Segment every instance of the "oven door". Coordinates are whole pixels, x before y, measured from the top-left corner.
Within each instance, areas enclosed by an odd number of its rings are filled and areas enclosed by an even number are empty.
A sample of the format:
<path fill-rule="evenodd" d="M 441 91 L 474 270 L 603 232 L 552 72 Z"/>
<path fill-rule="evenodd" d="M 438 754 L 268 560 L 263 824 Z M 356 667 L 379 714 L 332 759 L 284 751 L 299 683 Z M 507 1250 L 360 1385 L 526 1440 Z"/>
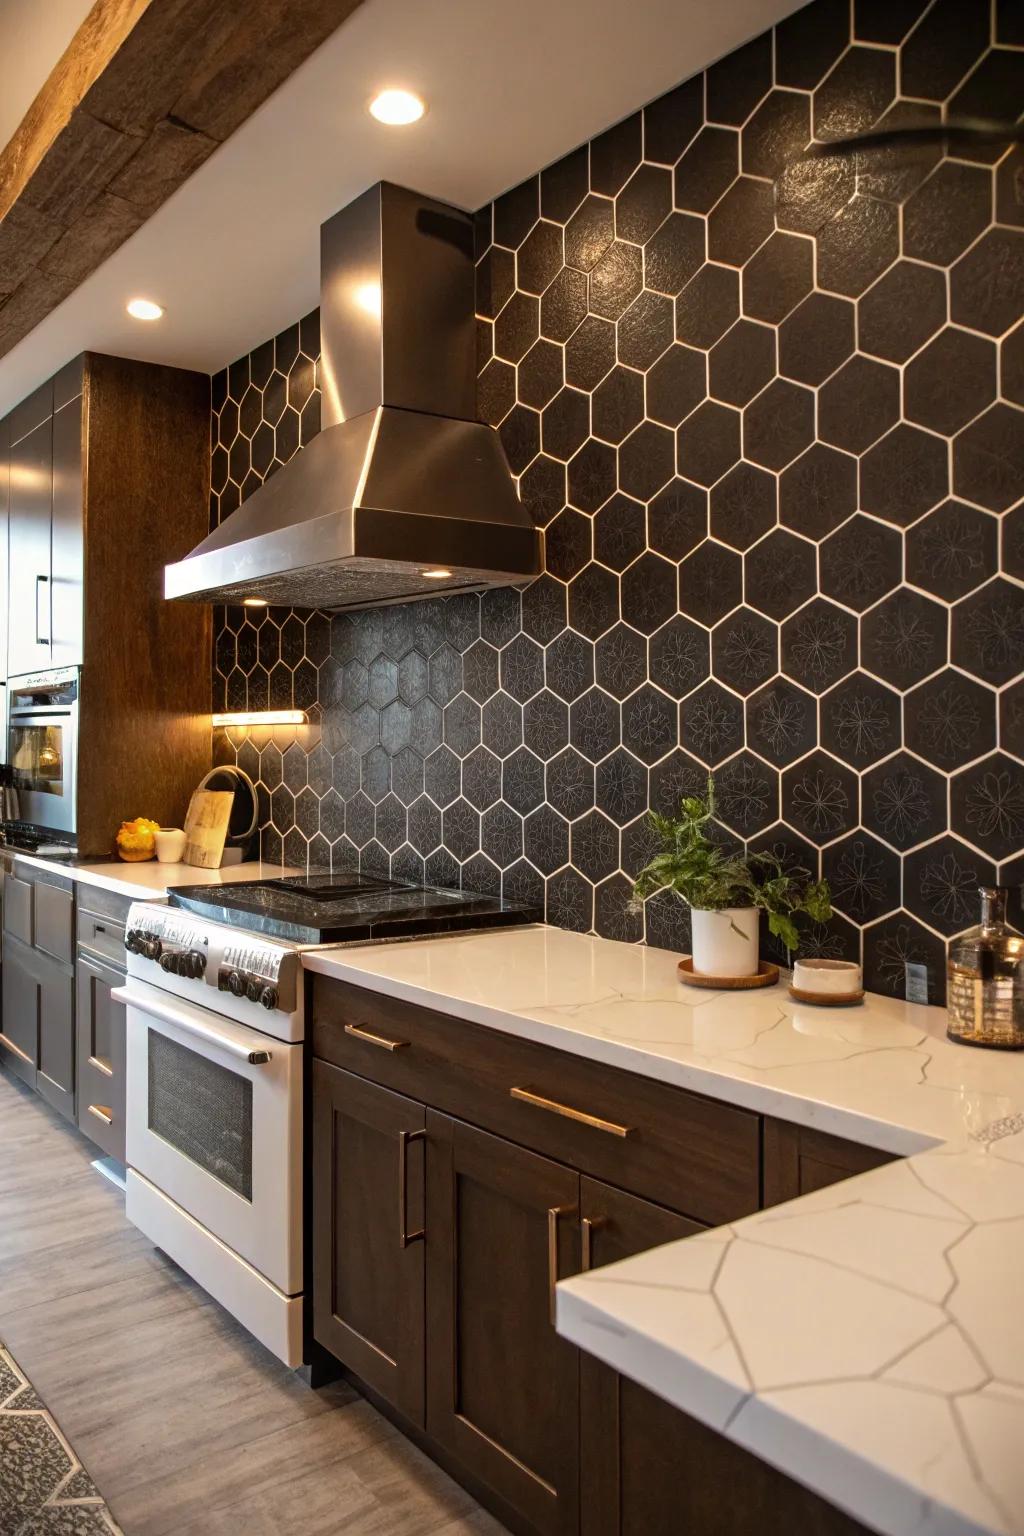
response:
<path fill-rule="evenodd" d="M 302 1106 L 302 1045 L 284 1043 L 132 977 L 116 994 L 127 1008 L 126 1163 L 288 1297 L 302 1291 L 301 1200 Z"/>
<path fill-rule="evenodd" d="M 19 800 L 19 820 L 72 837 L 76 830 L 76 803 L 77 701 L 46 704 L 23 702 L 35 690 L 14 688 L 9 703 L 8 760 L 12 767 Z"/>

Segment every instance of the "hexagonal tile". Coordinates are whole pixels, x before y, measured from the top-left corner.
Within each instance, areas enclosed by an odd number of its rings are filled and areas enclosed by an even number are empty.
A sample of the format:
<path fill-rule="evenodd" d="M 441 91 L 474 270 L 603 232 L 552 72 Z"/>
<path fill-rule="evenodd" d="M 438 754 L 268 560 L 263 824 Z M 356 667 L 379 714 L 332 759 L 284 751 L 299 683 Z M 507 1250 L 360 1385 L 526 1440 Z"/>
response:
<path fill-rule="evenodd" d="M 662 625 L 676 610 L 677 584 L 677 572 L 674 566 L 657 554 L 648 552 L 643 555 L 624 572 L 621 581 L 621 598 L 623 615 L 627 622 L 642 632 L 649 634 Z"/>
<path fill-rule="evenodd" d="M 860 499 L 863 508 L 903 527 L 909 526 L 948 494 L 948 448 L 943 440 L 901 421 L 862 458 L 860 473 Z"/>
<path fill-rule="evenodd" d="M 814 693 L 824 692 L 855 668 L 857 660 L 857 625 L 853 616 L 821 598 L 816 598 L 783 624 L 781 634 L 783 669 L 786 675 Z"/>
<path fill-rule="evenodd" d="M 644 282 L 648 289 L 674 297 L 696 273 L 705 259 L 706 228 L 704 219 L 691 215 L 673 212 L 647 242 L 644 251 Z"/>
<path fill-rule="evenodd" d="M 676 299 L 676 339 L 693 347 L 709 348 L 728 328 L 739 315 L 739 275 L 734 269 L 707 262 L 686 285 Z"/>
<path fill-rule="evenodd" d="M 862 824 L 895 849 L 902 850 L 927 842 L 946 829 L 947 785 L 945 779 L 907 753 L 900 753 L 865 772 L 862 782 Z"/>
<path fill-rule="evenodd" d="M 901 689 L 909 688 L 946 664 L 948 657 L 948 616 L 945 608 L 910 589 L 902 588 L 885 599 L 864 617 L 861 624 L 861 656 L 863 665 L 880 677 Z"/>
<path fill-rule="evenodd" d="M 656 762 L 675 746 L 677 733 L 677 709 L 674 702 L 652 685 L 645 684 L 623 702 L 621 715 L 623 745 L 642 761 L 650 764 Z"/>
<path fill-rule="evenodd" d="M 620 710 L 617 701 L 597 687 L 590 689 L 570 706 L 570 743 L 588 760 L 597 762 L 620 743 Z"/>
<path fill-rule="evenodd" d="M 709 674 L 709 638 L 706 631 L 682 616 L 677 614 L 651 636 L 648 647 L 650 676 L 653 682 L 677 701 L 693 689 Z"/>
<path fill-rule="evenodd" d="M 776 179 L 776 225 L 783 230 L 813 235 L 822 228 L 833 215 L 847 203 L 856 190 L 857 177 L 854 164 L 848 157 L 829 156 L 825 157 L 801 157 L 787 164 Z"/>
<path fill-rule="evenodd" d="M 772 78 L 772 40 L 766 32 L 721 58 L 709 67 L 706 76 L 706 113 L 710 121 L 741 125 L 769 90 Z"/>
<path fill-rule="evenodd" d="M 870 607 L 899 585 L 902 577 L 903 541 L 896 531 L 858 513 L 823 541 L 819 554 L 821 592 L 861 612 Z"/>
<path fill-rule="evenodd" d="M 964 252 L 983 230 L 991 217 L 992 175 L 985 169 L 947 160 L 940 164 L 920 188 L 909 197 L 903 209 L 903 250 L 905 255 L 940 266 L 948 265 Z"/>
<path fill-rule="evenodd" d="M 720 768 L 716 775 L 716 802 L 719 815 L 724 824 L 740 836 L 747 838 L 764 831 L 777 819 L 779 811 L 779 777 L 776 771 L 747 751 L 739 753 Z"/>
<path fill-rule="evenodd" d="M 605 503 L 614 491 L 616 482 L 616 456 L 612 447 L 595 439 L 588 439 L 570 461 L 568 469 L 568 492 L 571 503 L 585 512 L 594 512 Z"/>
<path fill-rule="evenodd" d="M 910 582 L 950 602 L 964 596 L 994 575 L 998 565 L 998 524 L 993 516 L 951 499 L 927 515 L 910 530 L 907 536 L 907 576 Z"/>
<path fill-rule="evenodd" d="M 831 842 L 858 824 L 859 787 L 856 775 L 835 758 L 819 749 L 782 773 L 782 804 L 784 820 L 812 842 L 820 846 Z"/>
<path fill-rule="evenodd" d="M 569 584 L 568 605 L 569 619 L 572 627 L 590 638 L 595 639 L 611 627 L 619 617 L 619 582 L 615 574 L 596 563 L 591 563 Z"/>
<path fill-rule="evenodd" d="M 1004 690 L 999 697 L 999 743 L 1005 749 L 1024 761 L 1024 679 Z"/>
<path fill-rule="evenodd" d="M 567 620 L 567 593 L 564 584 L 545 574 L 524 589 L 522 597 L 522 621 L 524 634 L 543 645 L 548 643 L 565 627 Z"/>
<path fill-rule="evenodd" d="M 789 160 L 796 157 L 807 145 L 811 137 L 809 105 L 806 95 L 792 91 L 776 89 L 770 92 L 743 127 L 741 138 L 742 169 L 745 173 L 773 180 Z"/>
<path fill-rule="evenodd" d="M 555 694 L 569 703 L 592 685 L 594 678 L 594 648 L 592 643 L 572 630 L 566 629 L 546 648 L 545 667 L 548 685 Z"/>
<path fill-rule="evenodd" d="M 485 746 L 478 746 L 465 757 L 462 766 L 462 788 L 464 797 L 478 809 L 483 810 L 495 803 L 501 796 L 501 761 Z"/>
<path fill-rule="evenodd" d="M 904 911 L 900 911 L 866 928 L 864 934 L 864 982 L 867 989 L 898 997 L 906 996 L 906 967 L 908 963 L 925 965 L 927 971 L 928 1001 L 933 1004 L 940 1004 L 945 996 L 945 944 Z"/>
<path fill-rule="evenodd" d="M 776 529 L 748 552 L 744 564 L 744 587 L 747 602 L 756 609 L 774 619 L 781 620 L 800 607 L 815 594 L 817 574 L 814 546 L 784 529 Z"/>
<path fill-rule="evenodd" d="M 585 144 L 543 170 L 540 176 L 540 209 L 543 217 L 564 223 L 585 198 L 589 184 L 589 152 Z"/>
<path fill-rule="evenodd" d="M 752 399 L 772 378 L 775 372 L 775 332 L 771 327 L 740 319 L 712 348 L 708 360 L 708 389 L 713 397 L 728 404 L 742 406 Z"/>
<path fill-rule="evenodd" d="M 951 777 L 950 786 L 951 828 L 972 845 L 998 861 L 1018 856 L 1024 841 L 1024 775 L 1018 762 L 998 752 Z"/>
<path fill-rule="evenodd" d="M 748 745 L 758 754 L 777 767 L 784 767 L 813 749 L 817 741 L 815 698 L 784 678 L 778 677 L 750 697 L 746 704 L 746 729 Z"/>
<path fill-rule="evenodd" d="M 698 134 L 676 165 L 674 183 L 674 201 L 676 208 L 707 214 L 737 176 L 739 135 L 730 129 L 706 126 Z"/>
<path fill-rule="evenodd" d="M 900 378 L 896 368 L 855 355 L 820 389 L 818 400 L 818 435 L 825 442 L 854 453 L 863 453 L 897 421 L 900 409 Z"/>
<path fill-rule="evenodd" d="M 545 761 L 553 757 L 568 744 L 568 709 L 564 701 L 545 688 L 524 705 L 524 744 L 539 758 Z"/>
<path fill-rule="evenodd" d="M 909 854 L 904 860 L 903 888 L 905 905 L 926 924 L 949 936 L 975 924 L 978 914 L 978 887 L 996 884 L 995 866 L 963 843 L 947 836 Z"/>
<path fill-rule="evenodd" d="M 895 259 L 899 253 L 899 215 L 895 205 L 857 195 L 835 214 L 817 233 L 817 283 L 820 288 L 854 298 L 865 292 Z"/>
<path fill-rule="evenodd" d="M 652 366 L 673 342 L 674 332 L 674 312 L 671 298 L 644 290 L 629 306 L 621 316 L 617 325 L 617 353 L 621 362 L 638 369 L 646 369 Z"/>
<path fill-rule="evenodd" d="M 619 191 L 640 162 L 642 155 L 642 118 L 640 113 L 633 113 L 590 141 L 590 183 L 595 190 L 612 196 Z"/>
<path fill-rule="evenodd" d="M 775 232 L 745 265 L 742 278 L 743 313 L 757 319 L 774 323 L 782 321 L 810 292 L 814 284 L 814 248 L 809 239 L 791 233 Z"/>
<path fill-rule="evenodd" d="M 592 399 L 593 434 L 611 444 L 619 444 L 640 423 L 644 414 L 644 381 L 642 373 L 620 365 L 615 366 L 594 392 Z"/>
<path fill-rule="evenodd" d="M 622 490 L 640 500 L 647 501 L 672 479 L 675 467 L 675 444 L 670 430 L 645 420 L 626 438 L 619 451 L 619 482 Z"/>
<path fill-rule="evenodd" d="M 834 907 L 859 925 L 876 920 L 900 905 L 900 859 L 893 851 L 863 831 L 858 831 L 825 849 L 822 858 L 822 872 L 830 887 Z"/>
<path fill-rule="evenodd" d="M 569 829 L 567 824 L 548 804 L 541 806 L 526 817 L 524 824 L 524 849 L 526 856 L 542 874 L 549 875 L 568 861 L 569 851 Z"/>
<path fill-rule="evenodd" d="M 676 440 L 677 462 L 679 473 L 701 485 L 710 486 L 724 474 L 740 457 L 740 412 L 710 400 L 700 405 L 679 427 Z"/>
<path fill-rule="evenodd" d="M 377 807 L 375 819 L 375 830 L 376 838 L 388 852 L 395 852 L 406 839 L 406 809 L 394 794 L 389 794 Z"/>
<path fill-rule="evenodd" d="M 710 627 L 742 601 L 742 563 L 738 555 L 712 540 L 706 540 L 680 564 L 678 603 L 680 611 Z"/>
<path fill-rule="evenodd" d="M 546 770 L 546 799 L 551 806 L 568 820 L 572 820 L 586 812 L 594 804 L 594 766 L 570 746 L 548 762 Z"/>
<path fill-rule="evenodd" d="M 854 350 L 854 307 L 848 300 L 821 293 L 811 293 L 783 322 L 779 331 L 779 371 L 785 376 L 810 385 L 818 385 L 842 365 Z"/>
<path fill-rule="evenodd" d="M 586 565 L 592 554 L 592 527 L 590 518 L 571 508 L 565 508 L 549 525 L 545 540 L 545 562 L 548 572 L 562 581 L 568 581 Z"/>
<path fill-rule="evenodd" d="M 615 231 L 618 238 L 640 245 L 645 244 L 664 221 L 672 207 L 672 176 L 668 170 L 648 164 L 641 164 L 615 198 Z"/>
<path fill-rule="evenodd" d="M 928 266 L 908 260 L 899 260 L 859 299 L 857 306 L 858 344 L 862 352 L 895 363 L 905 362 L 944 325 L 946 317 L 946 284 L 941 274 Z"/>
<path fill-rule="evenodd" d="M 516 278 L 518 289 L 540 296 L 563 265 L 563 233 L 560 224 L 540 220 L 533 228 L 518 250 L 516 257 Z"/>
<path fill-rule="evenodd" d="M 592 391 L 615 363 L 615 330 L 612 323 L 595 315 L 588 315 L 565 343 L 565 379 L 567 383 L 581 389 Z"/>
<path fill-rule="evenodd" d="M 781 470 L 799 456 L 813 441 L 815 408 L 813 392 L 784 379 L 776 379 L 743 410 L 743 447 L 745 457 L 770 469 Z"/>
<path fill-rule="evenodd" d="M 783 523 L 812 539 L 821 539 L 844 522 L 857 507 L 857 460 L 817 442 L 781 474 L 780 481 L 780 518 Z"/>
<path fill-rule="evenodd" d="M 684 700 L 680 708 L 679 742 L 693 755 L 712 768 L 743 747 L 743 705 L 739 698 L 714 681 L 709 681 Z"/>
<path fill-rule="evenodd" d="M 703 118 L 703 76 L 696 76 L 650 103 L 643 111 L 644 129 L 643 139 L 645 159 L 673 166 L 700 128 Z"/>
<path fill-rule="evenodd" d="M 856 672 L 828 692 L 821 701 L 821 745 L 839 759 L 857 769 L 865 768 L 901 747 L 901 703 L 899 695 L 864 673 Z"/>
<path fill-rule="evenodd" d="M 481 735 L 480 705 L 464 693 L 459 693 L 444 709 L 444 740 L 446 745 L 460 757 L 464 758 L 479 743 Z"/>
<path fill-rule="evenodd" d="M 614 238 L 614 205 L 611 199 L 591 194 L 585 198 L 565 226 L 564 248 L 566 263 L 583 272 L 590 272 L 610 246 Z"/>
<path fill-rule="evenodd" d="M 567 266 L 562 270 L 545 291 L 540 304 L 540 329 L 543 336 L 553 341 L 565 342 L 587 316 L 587 279 L 585 275 Z"/>
<path fill-rule="evenodd" d="M 713 536 L 737 549 L 744 550 L 765 534 L 777 521 L 777 485 L 773 476 L 742 460 L 730 470 L 713 488 L 710 499 L 710 528 Z"/>
<path fill-rule="evenodd" d="M 503 448 L 513 473 L 522 474 L 540 450 L 540 419 L 537 412 L 518 403 L 500 425 L 499 432 Z"/>
<path fill-rule="evenodd" d="M 595 675 L 600 686 L 619 699 L 624 698 L 640 685 L 646 675 L 647 665 L 647 648 L 645 639 L 628 625 L 619 623 L 598 640 L 595 650 Z"/>
<path fill-rule="evenodd" d="M 424 765 L 422 755 L 412 748 L 405 748 L 393 757 L 391 775 L 393 791 L 404 805 L 410 805 L 424 789 Z"/>
<path fill-rule="evenodd" d="M 573 867 L 565 867 L 548 880 L 546 890 L 546 918 L 548 922 L 573 931 L 588 932 L 592 928 L 594 889 Z"/>
<path fill-rule="evenodd" d="M 1024 413 L 1002 403 L 996 403 L 956 436 L 954 441 L 953 488 L 955 494 L 996 511 L 1004 511 L 1019 499 L 1021 486 L 1024 481 Z"/>
<path fill-rule="evenodd" d="M 459 798 L 443 811 L 443 840 L 445 849 L 460 861 L 467 859 L 479 849 L 480 835 L 480 813 L 464 799 Z"/>
<path fill-rule="evenodd" d="M 938 768 L 949 770 L 994 748 L 996 740 L 996 700 L 990 690 L 955 671 L 946 669 L 916 688 L 907 696 L 905 734 L 908 747 Z"/>
<path fill-rule="evenodd" d="M 675 427 L 704 400 L 706 392 L 706 365 L 703 353 L 678 343 L 670 346 L 647 373 L 645 386 L 647 415 L 653 420 L 666 426 Z"/>
<path fill-rule="evenodd" d="M 748 608 L 738 608 L 717 626 L 712 633 L 712 667 L 714 675 L 737 692 L 745 695 L 751 693 L 776 672 L 778 664 L 778 631 L 775 624 Z"/>
<path fill-rule="evenodd" d="M 1024 589 L 999 577 L 962 600 L 953 608 L 951 656 L 953 663 L 994 686 L 1010 683 L 1024 670 Z"/>
<path fill-rule="evenodd" d="M 708 220 L 708 259 L 739 267 L 746 262 L 771 234 L 774 226 L 773 195 L 769 183 L 741 175 L 729 188 L 711 211 Z"/>
<path fill-rule="evenodd" d="M 1000 387 L 1003 397 L 1017 405 L 1024 405 L 1024 321 L 1003 339 L 1000 346 Z"/>
<path fill-rule="evenodd" d="M 950 279 L 950 310 L 952 320 L 995 337 L 1002 335 L 1020 319 L 1020 295 L 1024 285 L 1024 231 L 996 228 L 989 231 L 953 267 Z"/>
<path fill-rule="evenodd" d="M 501 398 L 492 406 L 489 397 L 494 392 L 487 375 L 493 370 L 502 369 L 511 374 L 511 386 L 513 397 L 517 388 L 520 401 L 540 410 L 549 403 L 563 386 L 563 350 L 552 342 L 543 339 L 535 342 L 519 365 L 517 375 L 509 366 L 494 360 L 488 364 L 480 378 L 479 388 L 486 392 L 481 412 L 491 425 L 497 425 L 511 407 L 511 399 L 505 406 L 507 383 L 503 378 L 501 385 Z"/>
<path fill-rule="evenodd" d="M 449 748 L 441 746 L 425 759 L 425 784 L 427 793 L 435 803 L 443 808 L 459 796 L 461 785 L 461 762 Z"/>
<path fill-rule="evenodd" d="M 504 803 L 498 803 L 484 813 L 481 823 L 481 838 L 484 853 L 501 869 L 507 869 L 523 855 L 523 823 L 519 815 Z"/>
<path fill-rule="evenodd" d="M 650 548 L 672 560 L 680 561 L 706 537 L 708 520 L 707 493 L 689 482 L 674 478 L 650 503 L 647 514 L 647 539 Z"/>
<path fill-rule="evenodd" d="M 503 761 L 502 770 L 502 797 L 514 809 L 524 816 L 538 807 L 544 801 L 544 765 L 525 745 Z"/>
<path fill-rule="evenodd" d="M 537 338 L 539 331 L 539 306 L 537 298 L 516 291 L 510 298 L 495 319 L 494 332 L 494 345 L 497 356 L 511 363 L 518 363 Z"/>
<path fill-rule="evenodd" d="M 646 517 L 643 505 L 618 492 L 598 511 L 593 521 L 594 552 L 597 559 L 613 569 L 621 571 L 644 550 L 646 539 Z"/>
<path fill-rule="evenodd" d="M 506 692 L 500 691 L 485 703 L 482 710 L 482 741 L 501 758 L 510 755 L 522 742 L 522 706 Z"/>
<path fill-rule="evenodd" d="M 627 824 L 646 808 L 648 796 L 648 770 L 628 751 L 620 746 L 598 764 L 596 772 L 596 806 L 620 826 Z"/>
<path fill-rule="evenodd" d="M 590 274 L 590 311 L 609 320 L 617 320 L 641 291 L 643 279 L 643 257 L 640 248 L 614 240 L 594 266 Z"/>
<path fill-rule="evenodd" d="M 564 461 L 570 459 L 589 434 L 590 416 L 590 400 L 586 393 L 565 386 L 545 408 L 541 418 L 542 444 L 545 454 Z"/>
<path fill-rule="evenodd" d="M 495 202 L 493 212 L 493 230 L 495 242 L 513 249 L 523 241 L 539 216 L 539 180 L 535 175 L 501 195 Z"/>
<path fill-rule="evenodd" d="M 952 326 L 944 329 L 908 364 L 904 376 L 904 410 L 907 418 L 937 432 L 951 435 L 965 425 L 996 397 L 996 350 L 993 343 Z"/>

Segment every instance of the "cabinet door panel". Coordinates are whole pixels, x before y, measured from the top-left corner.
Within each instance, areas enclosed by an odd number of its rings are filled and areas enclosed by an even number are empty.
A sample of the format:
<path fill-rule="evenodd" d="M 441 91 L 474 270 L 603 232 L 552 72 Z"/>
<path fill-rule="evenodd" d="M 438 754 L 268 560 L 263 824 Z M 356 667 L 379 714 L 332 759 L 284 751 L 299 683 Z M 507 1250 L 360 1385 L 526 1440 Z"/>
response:
<path fill-rule="evenodd" d="M 79 1128 L 109 1155 L 125 1161 L 125 1073 L 126 1011 L 124 1005 L 113 1000 L 111 990 L 123 983 L 124 972 L 80 953 L 76 971 L 77 1094 Z"/>
<path fill-rule="evenodd" d="M 9 641 L 8 670 L 11 677 L 50 667 L 51 590 L 52 419 L 47 418 L 12 447 L 9 537 L 11 575 L 9 601 Z"/>
<path fill-rule="evenodd" d="M 49 884 L 44 880 L 37 880 L 34 884 L 33 934 L 35 947 L 63 965 L 73 964 L 74 952 L 74 896 L 73 891 Z"/>
<path fill-rule="evenodd" d="M 672 1409 L 584 1352 L 580 1355 L 582 1468 L 581 1483 L 581 1530 L 589 1536 L 657 1536 L 692 1529 L 676 1522 L 679 1511 L 674 1443 L 689 1423 Z M 702 1230 L 701 1226 L 661 1207 L 585 1177 L 581 1181 L 581 1221 L 585 1224 L 588 1267 L 596 1268 Z M 654 1463 L 664 1464 L 663 1473 L 653 1479 Z"/>
<path fill-rule="evenodd" d="M 38 1070 L 36 1083 L 37 1091 L 52 1107 L 71 1120 L 75 1121 L 75 1050 L 74 985 L 73 976 L 37 954 L 35 960 L 40 983 Z"/>
<path fill-rule="evenodd" d="M 313 1178 L 314 1335 L 318 1341 L 415 1423 L 424 1423 L 424 1348 L 423 1138 L 425 1114 L 423 1106 L 319 1061 L 314 1063 Z"/>
<path fill-rule="evenodd" d="M 3 985 L 3 1014 L 0 1038 L 0 1058 L 9 1069 L 31 1086 L 36 1086 L 39 1034 L 40 988 L 34 972 L 31 952 L 22 950 L 19 945 L 8 937 L 4 944 L 2 981 Z"/>
<path fill-rule="evenodd" d="M 474 1128 L 428 1111 L 427 1261 L 428 1265 L 428 1432 L 544 1535 L 575 1531 L 578 1519 L 578 1351 L 555 1333 L 551 1318 L 551 1269 L 562 1276 L 578 1269 L 578 1175 L 572 1170 Z"/>
<path fill-rule="evenodd" d="M 893 1155 L 810 1128 L 766 1117 L 764 1124 L 764 1206 L 770 1207 L 842 1181 L 895 1160 Z"/>
<path fill-rule="evenodd" d="M 24 880 L 11 872 L 4 875 L 4 901 L 3 914 L 5 934 L 16 939 L 29 946 L 33 944 L 32 907 L 33 886 L 30 881 Z"/>
<path fill-rule="evenodd" d="M 56 412 L 53 421 L 52 569 L 51 576 L 51 667 L 80 666 L 83 660 L 83 515 L 82 400 L 80 396 Z"/>

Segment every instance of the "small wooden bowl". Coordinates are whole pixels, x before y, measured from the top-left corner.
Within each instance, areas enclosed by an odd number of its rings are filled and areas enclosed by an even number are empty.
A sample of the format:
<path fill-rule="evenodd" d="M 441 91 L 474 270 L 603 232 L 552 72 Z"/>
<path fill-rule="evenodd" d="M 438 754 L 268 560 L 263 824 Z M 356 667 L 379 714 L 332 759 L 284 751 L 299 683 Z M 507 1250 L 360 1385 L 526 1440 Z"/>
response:
<path fill-rule="evenodd" d="M 862 1002 L 865 995 L 864 989 L 844 994 L 830 994 L 822 992 L 811 992 L 799 989 L 791 985 L 788 989 L 790 996 L 799 1002 L 815 1006 L 833 1007 L 852 1006 Z"/>
<path fill-rule="evenodd" d="M 757 974 L 743 977 L 724 977 L 707 975 L 693 971 L 692 956 L 679 961 L 678 966 L 680 981 L 691 986 L 710 989 L 737 990 L 756 989 L 773 985 L 779 981 L 779 967 L 771 962 L 761 961 Z"/>

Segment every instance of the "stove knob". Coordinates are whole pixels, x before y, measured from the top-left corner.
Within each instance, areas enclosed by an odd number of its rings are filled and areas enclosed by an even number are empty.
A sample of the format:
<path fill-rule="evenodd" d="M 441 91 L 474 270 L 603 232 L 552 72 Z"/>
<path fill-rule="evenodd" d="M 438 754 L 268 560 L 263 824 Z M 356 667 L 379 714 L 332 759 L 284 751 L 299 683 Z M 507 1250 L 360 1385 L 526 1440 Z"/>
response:
<path fill-rule="evenodd" d="M 232 969 L 229 973 L 228 978 L 228 987 L 231 993 L 236 997 L 243 997 L 246 987 L 246 980 L 243 974 L 236 969 Z"/>
<path fill-rule="evenodd" d="M 261 994 L 262 984 L 259 978 L 254 976 L 249 978 L 246 988 L 246 995 L 249 1000 L 254 1002 L 259 1001 Z"/>
<path fill-rule="evenodd" d="M 266 1010 L 271 1011 L 278 1007 L 279 999 L 277 988 L 271 985 L 265 985 L 259 995 L 259 1001 Z"/>
<path fill-rule="evenodd" d="M 207 957 L 201 950 L 192 950 L 189 955 L 190 969 L 189 973 L 195 980 L 203 977 L 205 973 L 207 964 Z"/>
<path fill-rule="evenodd" d="M 142 938 L 139 945 L 139 951 L 144 957 L 155 961 L 159 960 L 162 950 L 162 945 L 160 939 L 153 936 L 147 936 Z"/>
<path fill-rule="evenodd" d="M 139 931 L 135 930 L 128 930 L 125 939 L 125 947 L 128 952 L 133 953 L 139 952 L 141 935 Z"/>
<path fill-rule="evenodd" d="M 182 975 L 183 971 L 184 952 L 180 948 L 170 947 L 162 950 L 159 959 L 160 968 L 167 973 Z"/>

